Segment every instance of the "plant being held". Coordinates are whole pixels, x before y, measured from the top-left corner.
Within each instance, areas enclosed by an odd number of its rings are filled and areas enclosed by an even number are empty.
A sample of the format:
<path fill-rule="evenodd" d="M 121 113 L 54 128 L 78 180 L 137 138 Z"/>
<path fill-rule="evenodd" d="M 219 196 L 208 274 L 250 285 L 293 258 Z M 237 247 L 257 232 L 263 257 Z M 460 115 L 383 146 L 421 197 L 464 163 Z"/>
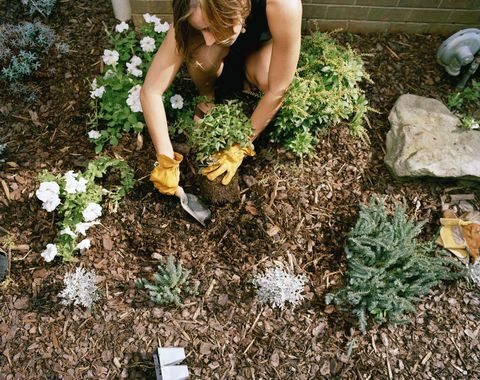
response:
<path fill-rule="evenodd" d="M 248 117 L 244 114 L 241 101 L 233 100 L 222 104 L 215 105 L 198 123 L 192 130 L 189 136 L 189 142 L 194 148 L 196 152 L 196 159 L 199 164 L 206 165 L 210 163 L 213 155 L 218 152 L 226 150 L 237 144 L 245 148 L 250 142 L 250 138 L 253 132 L 251 123 Z"/>
<path fill-rule="evenodd" d="M 77 267 L 75 273 L 71 272 L 66 273 L 64 279 L 65 288 L 58 296 L 62 299 L 61 303 L 64 305 L 80 305 L 84 307 L 89 308 L 100 298 L 97 289 L 95 282 L 95 271 L 88 271 L 81 267 Z"/>
<path fill-rule="evenodd" d="M 257 295 L 261 303 L 270 303 L 273 308 L 279 308 L 284 309 L 286 302 L 289 302 L 293 309 L 296 306 L 302 301 L 304 297 L 302 293 L 304 289 L 306 278 L 304 275 L 294 275 L 287 272 L 278 267 L 266 269 L 265 275 L 257 274 L 253 280 L 253 283 L 257 290 Z"/>
<path fill-rule="evenodd" d="M 327 294 L 326 303 L 335 302 L 341 309 L 351 311 L 358 317 L 361 331 L 366 332 L 368 314 L 372 316 L 377 323 L 381 324 L 386 322 L 399 323 L 407 322 L 405 313 L 416 313 L 414 304 L 418 299 L 441 281 L 459 278 L 462 274 L 453 272 L 451 268 L 459 268 L 459 264 L 448 258 L 430 255 L 435 249 L 435 242 L 418 243 L 416 239 L 426 221 L 417 224 L 407 219 L 404 207 L 398 204 L 392 217 L 388 216 L 383 200 L 372 197 L 368 206 L 360 206 L 360 212 L 356 225 L 348 235 L 345 249 L 347 258 L 347 269 L 344 287 L 334 294 Z"/>
<path fill-rule="evenodd" d="M 176 266 L 172 255 L 169 255 L 166 266 L 158 265 L 158 272 L 154 274 L 152 283 L 145 279 L 141 278 L 135 280 L 135 284 L 138 289 L 146 289 L 152 301 L 161 305 L 169 305 L 173 304 L 177 307 L 183 307 L 182 298 L 183 295 L 197 295 L 199 283 L 197 281 L 192 287 L 188 286 L 188 279 L 190 272 L 189 270 L 184 270 L 179 262 Z"/>
<path fill-rule="evenodd" d="M 122 22 L 116 26 L 114 32 L 106 31 L 111 47 L 105 50 L 102 59 L 105 66 L 101 75 L 95 78 L 92 82 L 90 91 L 92 113 L 89 124 L 95 134 L 89 134 L 90 139 L 95 143 L 95 149 L 97 153 L 101 152 L 107 143 L 114 146 L 118 144 L 123 134 L 132 131 L 139 133 L 144 130 L 145 124 L 140 99 L 141 88 L 156 51 L 163 41 L 170 26 L 167 22 L 161 22 L 157 17 L 146 14 L 144 16 L 145 22 L 141 27 L 139 38 L 126 22 Z M 181 114 L 184 103 L 183 97 L 175 94 L 172 86 L 164 93 L 164 99 L 168 100 L 164 104 L 168 118 L 174 120 Z"/>
<path fill-rule="evenodd" d="M 352 133 L 367 140 L 366 132 L 363 125 L 366 120 L 366 114 L 369 109 L 364 93 L 359 84 L 363 80 L 371 81 L 364 68 L 362 57 L 354 52 L 349 46 L 341 47 L 328 33 L 314 33 L 313 35 L 303 38 L 301 52 L 296 76 L 287 90 L 282 107 L 277 114 L 274 120 L 275 129 L 271 132 L 274 139 L 282 143 L 289 149 L 300 156 L 313 153 L 313 148 L 318 134 L 325 129 L 346 121 Z"/>
<path fill-rule="evenodd" d="M 99 223 L 99 219 L 102 214 L 103 209 L 100 204 L 104 196 L 108 195 L 109 200 L 114 204 L 114 211 L 119 202 L 133 187 L 134 182 L 132 169 L 123 161 L 104 156 L 90 162 L 85 172 L 77 172 L 69 171 L 63 175 L 55 175 L 46 171 L 39 174 L 38 178 L 41 183 L 36 193 L 37 197 L 43 202 L 42 207 L 48 212 L 56 211 L 60 218 L 57 224 L 59 231 L 53 244 L 48 244 L 46 248 L 40 255 L 48 262 L 52 261 L 57 255 L 62 257 L 63 261 L 71 261 L 76 250 L 87 250 L 90 246 L 90 239 L 86 238 L 78 242 L 80 236 L 86 237 L 87 230 Z M 107 190 L 96 184 L 95 180 L 104 176 L 108 169 L 115 169 L 120 172 L 121 184 L 112 191 Z"/>

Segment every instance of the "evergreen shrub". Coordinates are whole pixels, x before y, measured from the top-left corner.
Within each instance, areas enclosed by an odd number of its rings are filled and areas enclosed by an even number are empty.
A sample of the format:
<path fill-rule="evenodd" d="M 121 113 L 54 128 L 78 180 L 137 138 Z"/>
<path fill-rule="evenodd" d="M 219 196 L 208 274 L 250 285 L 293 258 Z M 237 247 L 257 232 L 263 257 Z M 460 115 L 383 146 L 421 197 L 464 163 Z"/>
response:
<path fill-rule="evenodd" d="M 347 269 L 344 287 L 334 294 L 327 294 L 326 303 L 334 302 L 344 310 L 352 311 L 358 318 L 361 331 L 366 332 L 368 314 L 372 316 L 377 323 L 381 324 L 386 322 L 401 323 L 408 321 L 406 314 L 416 312 L 414 304 L 418 299 L 441 281 L 459 278 L 461 274 L 451 270 L 460 266 L 450 258 L 432 255 L 435 245 L 434 241 L 425 243 L 417 242 L 417 237 L 426 221 L 417 224 L 406 218 L 404 205 L 396 205 L 394 214 L 389 218 L 383 200 L 372 197 L 368 206 L 361 206 L 357 223 L 348 235 L 345 250 L 347 258 Z"/>

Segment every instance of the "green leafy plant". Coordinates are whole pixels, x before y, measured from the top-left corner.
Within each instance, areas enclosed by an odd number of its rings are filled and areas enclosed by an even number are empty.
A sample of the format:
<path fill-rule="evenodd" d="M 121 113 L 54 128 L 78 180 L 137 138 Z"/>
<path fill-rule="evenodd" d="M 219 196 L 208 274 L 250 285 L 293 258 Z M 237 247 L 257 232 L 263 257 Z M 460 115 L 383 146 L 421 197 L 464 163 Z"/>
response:
<path fill-rule="evenodd" d="M 234 144 L 245 146 L 249 143 L 252 132 L 252 126 L 250 121 L 243 111 L 241 102 L 237 100 L 231 100 L 223 104 L 215 105 L 198 123 L 192 130 L 189 137 L 189 141 L 196 151 L 196 161 L 202 165 L 208 164 L 210 159 L 214 153 L 230 148 Z"/>
<path fill-rule="evenodd" d="M 183 307 L 182 298 L 183 295 L 194 295 L 198 294 L 198 288 L 199 284 L 197 281 L 192 287 L 188 286 L 188 279 L 190 271 L 183 269 L 179 262 L 176 266 L 172 255 L 169 255 L 166 266 L 158 265 L 158 272 L 154 274 L 153 278 L 154 282 L 152 283 L 143 278 L 136 279 L 135 282 L 137 289 L 147 289 L 151 300 L 161 305 L 169 305 L 173 304 L 177 307 Z"/>
<path fill-rule="evenodd" d="M 43 203 L 42 207 L 49 212 L 55 211 L 59 218 L 57 224 L 59 231 L 53 244 L 48 244 L 46 250 L 42 252 L 42 256 L 48 262 L 53 260 L 57 255 L 62 257 L 64 261 L 71 261 L 76 250 L 87 249 L 90 245 L 89 239 L 84 239 L 77 244 L 80 235 L 86 236 L 86 231 L 94 225 L 99 223 L 98 219 L 102 213 L 102 208 L 99 204 L 106 195 L 112 204 L 115 211 L 121 199 L 133 188 L 134 182 L 133 170 L 123 161 L 104 156 L 89 163 L 87 169 L 83 172 L 75 173 L 71 171 L 64 174 L 55 174 L 45 171 L 39 174 L 38 178 L 41 183 L 36 195 Z M 104 176 L 109 169 L 116 169 L 120 174 L 120 184 L 111 190 L 107 190 L 96 184 L 95 180 Z"/>
<path fill-rule="evenodd" d="M 478 102 L 480 99 L 480 81 L 472 80 L 470 86 L 466 87 L 461 91 L 457 91 L 449 96 L 447 102 L 449 108 L 461 111 L 463 107 L 468 106 L 478 106 Z"/>
<path fill-rule="evenodd" d="M 283 105 L 275 117 L 272 135 L 275 140 L 284 144 L 289 149 L 300 156 L 313 153 L 317 135 L 325 129 L 346 121 L 352 133 L 362 138 L 367 139 L 366 131 L 364 127 L 367 112 L 371 109 L 359 84 L 363 80 L 371 81 L 364 68 L 362 57 L 354 52 L 349 46 L 343 48 L 328 33 L 316 33 L 303 39 L 299 63 L 296 75 L 286 93 Z"/>
<path fill-rule="evenodd" d="M 335 302 L 341 309 L 352 311 L 358 317 L 361 331 L 366 332 L 368 314 L 372 316 L 377 323 L 381 324 L 386 322 L 403 323 L 407 321 L 405 313 L 416 313 L 414 303 L 434 286 L 444 280 L 456 279 L 462 275 L 451 270 L 459 265 L 449 258 L 430 255 L 435 248 L 435 242 L 418 243 L 416 239 L 426 221 L 417 224 L 406 218 L 404 206 L 396 205 L 394 214 L 389 218 L 383 200 L 372 197 L 368 206 L 360 206 L 360 213 L 356 225 L 348 235 L 345 249 L 348 267 L 344 287 L 334 294 L 327 294 L 326 303 Z"/>
<path fill-rule="evenodd" d="M 89 133 L 89 137 L 95 145 L 95 151 L 99 154 L 104 148 L 105 144 L 117 145 L 124 134 L 132 131 L 136 133 L 143 131 L 145 124 L 140 99 L 141 88 L 156 51 L 163 41 L 169 26 L 167 22 L 161 23 L 157 17 L 146 14 L 144 17 L 146 22 L 141 26 L 139 38 L 127 23 L 123 22 L 115 27 L 115 31 L 106 30 L 110 45 L 110 49 L 105 49 L 102 59 L 105 65 L 103 72 L 92 81 L 91 96 L 91 106 L 92 112 L 90 116 L 89 125 L 92 129 Z M 175 120 L 181 116 L 186 100 L 174 92 L 174 86 L 172 86 L 164 93 L 164 106 L 169 120 Z"/>

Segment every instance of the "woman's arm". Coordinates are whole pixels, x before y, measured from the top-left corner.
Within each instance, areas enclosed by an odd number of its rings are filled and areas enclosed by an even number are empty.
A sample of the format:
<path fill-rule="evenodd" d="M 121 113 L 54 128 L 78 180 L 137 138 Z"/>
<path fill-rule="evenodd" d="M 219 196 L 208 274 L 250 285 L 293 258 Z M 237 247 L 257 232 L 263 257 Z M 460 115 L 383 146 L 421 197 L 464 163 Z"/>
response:
<path fill-rule="evenodd" d="M 270 32 L 272 36 L 272 50 L 270 64 L 268 74 L 268 86 L 266 91 L 252 115 L 251 120 L 254 131 L 253 140 L 261 133 L 273 118 L 279 109 L 281 105 L 285 92 L 293 79 L 298 62 L 300 52 L 301 36 L 302 5 L 300 0 L 267 0 L 267 16 Z"/>
<path fill-rule="evenodd" d="M 162 44 L 158 50 L 150 67 L 141 91 L 141 101 L 144 117 L 153 143 L 157 154 L 163 154 L 170 158 L 174 158 L 172 145 L 168 133 L 168 128 L 166 116 L 162 98 L 164 93 L 173 81 L 182 63 L 183 59 L 177 50 L 173 25 L 172 24 Z"/>

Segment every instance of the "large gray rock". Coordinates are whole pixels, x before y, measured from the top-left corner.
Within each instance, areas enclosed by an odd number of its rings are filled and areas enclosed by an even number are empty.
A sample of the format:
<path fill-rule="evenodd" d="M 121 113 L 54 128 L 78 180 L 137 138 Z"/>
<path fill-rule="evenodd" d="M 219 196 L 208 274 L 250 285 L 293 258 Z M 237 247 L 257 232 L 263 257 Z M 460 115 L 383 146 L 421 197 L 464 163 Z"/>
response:
<path fill-rule="evenodd" d="M 480 131 L 459 129 L 460 121 L 443 103 L 435 99 L 406 94 L 398 99 L 390 113 L 389 118 L 391 129 L 388 133 L 386 142 L 387 148 L 385 163 L 397 177 L 434 177 L 467 179 L 480 181 Z"/>

